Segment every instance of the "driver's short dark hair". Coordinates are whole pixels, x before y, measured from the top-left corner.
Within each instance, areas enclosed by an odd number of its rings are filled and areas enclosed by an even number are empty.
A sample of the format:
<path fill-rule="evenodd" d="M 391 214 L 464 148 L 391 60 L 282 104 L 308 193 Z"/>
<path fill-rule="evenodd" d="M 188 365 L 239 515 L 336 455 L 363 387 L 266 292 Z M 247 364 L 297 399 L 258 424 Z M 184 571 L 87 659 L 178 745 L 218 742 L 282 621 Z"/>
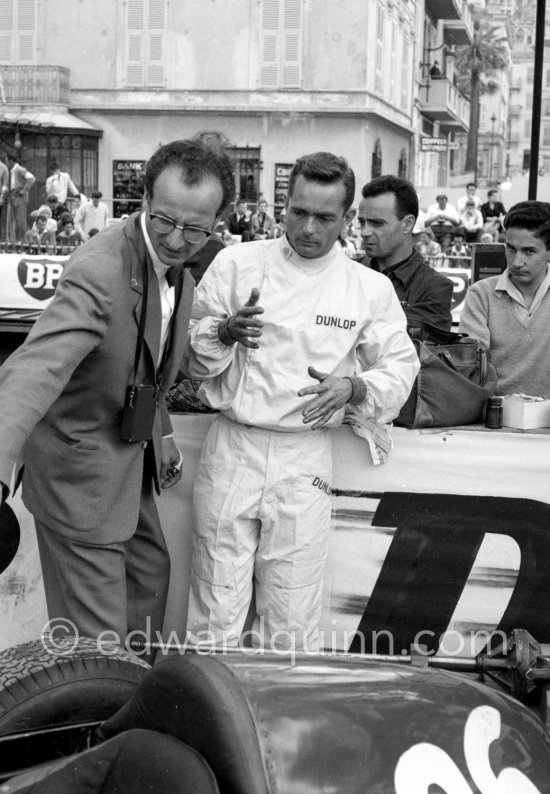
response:
<path fill-rule="evenodd" d="M 288 197 L 291 197 L 296 179 L 301 175 L 307 180 L 330 184 L 342 181 L 345 189 L 344 211 L 346 212 L 352 205 L 355 195 L 355 176 L 346 159 L 328 152 L 318 152 L 311 154 L 305 155 L 297 159 L 290 173 L 288 185 Z"/>
<path fill-rule="evenodd" d="M 526 229 L 533 232 L 534 236 L 540 238 L 544 243 L 547 250 L 550 250 L 550 203 L 536 200 L 527 200 L 518 203 L 511 207 L 504 219 L 503 224 L 505 231 L 512 228 L 517 228 Z"/>
<path fill-rule="evenodd" d="M 184 183 L 191 186 L 196 186 L 204 179 L 211 176 L 217 178 L 221 183 L 223 194 L 221 205 L 217 210 L 218 214 L 227 207 L 233 199 L 235 191 L 233 168 L 230 158 L 221 146 L 216 146 L 198 139 L 176 140 L 160 147 L 147 162 L 145 170 L 145 189 L 151 199 L 154 194 L 154 184 L 161 173 L 169 167 L 176 166 L 182 169 L 184 173 L 183 178 Z"/>
<path fill-rule="evenodd" d="M 413 215 L 415 219 L 419 216 L 419 207 L 418 196 L 413 184 L 409 181 L 393 175 L 381 175 L 368 182 L 362 189 L 362 194 L 363 198 L 374 197 L 386 193 L 391 193 L 395 195 L 396 203 L 396 215 L 400 221 L 407 215 Z"/>

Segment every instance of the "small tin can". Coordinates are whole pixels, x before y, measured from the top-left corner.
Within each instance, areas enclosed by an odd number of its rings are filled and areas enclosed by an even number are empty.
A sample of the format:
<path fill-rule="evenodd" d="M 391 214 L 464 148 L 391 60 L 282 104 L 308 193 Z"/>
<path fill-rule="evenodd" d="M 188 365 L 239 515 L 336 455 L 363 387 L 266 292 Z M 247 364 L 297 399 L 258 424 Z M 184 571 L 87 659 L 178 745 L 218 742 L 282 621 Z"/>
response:
<path fill-rule="evenodd" d="M 492 396 L 488 398 L 486 406 L 486 412 L 485 427 L 492 429 L 498 429 L 503 427 L 503 397 L 497 396 Z"/>

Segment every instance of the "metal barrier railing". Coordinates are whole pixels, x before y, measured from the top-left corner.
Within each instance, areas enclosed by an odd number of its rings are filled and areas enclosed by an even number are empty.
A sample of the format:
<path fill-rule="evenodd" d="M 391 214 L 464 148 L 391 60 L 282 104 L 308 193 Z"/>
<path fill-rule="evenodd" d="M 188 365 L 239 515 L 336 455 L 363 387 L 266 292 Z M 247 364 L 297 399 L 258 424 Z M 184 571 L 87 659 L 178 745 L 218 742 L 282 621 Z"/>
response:
<path fill-rule="evenodd" d="M 434 269 L 449 268 L 471 268 L 472 256 L 462 255 L 452 255 L 443 253 L 432 256 L 424 256 L 424 259 L 427 264 Z"/>
<path fill-rule="evenodd" d="M 7 241 L 0 241 L 0 254 L 20 254 L 24 253 L 30 255 L 69 256 L 79 246 L 58 244 L 41 245 Z"/>

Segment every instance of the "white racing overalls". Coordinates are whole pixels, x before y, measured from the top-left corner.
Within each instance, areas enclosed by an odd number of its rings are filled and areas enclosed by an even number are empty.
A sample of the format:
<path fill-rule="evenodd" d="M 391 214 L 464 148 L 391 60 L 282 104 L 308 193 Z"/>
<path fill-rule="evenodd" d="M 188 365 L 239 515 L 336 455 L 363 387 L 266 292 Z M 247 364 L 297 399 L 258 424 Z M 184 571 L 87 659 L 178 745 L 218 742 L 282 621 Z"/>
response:
<path fill-rule="evenodd" d="M 219 253 L 197 288 L 188 346 L 182 367 L 189 376 L 203 381 L 199 394 L 205 402 L 221 411 L 206 438 L 194 492 L 195 519 L 188 626 L 192 642 L 237 645 L 251 600 L 253 572 L 255 580 L 257 618 L 251 640 L 266 647 L 316 649 L 330 513 L 331 452 L 329 427 L 342 423 L 344 408 L 334 414 L 326 428 L 312 431 L 303 421 L 302 411 L 315 397 L 297 397 L 299 389 L 317 382 L 308 375 L 308 367 L 337 376 L 358 377 L 365 396 L 358 409 L 377 421 L 389 422 L 396 416 L 409 393 L 418 369 L 418 358 L 406 332 L 406 319 L 389 280 L 349 259 L 337 244 L 321 259 L 303 260 L 284 238 L 231 246 Z M 221 344 L 217 335 L 218 324 L 246 304 L 254 287 L 259 288 L 263 327 L 258 350 Z"/>

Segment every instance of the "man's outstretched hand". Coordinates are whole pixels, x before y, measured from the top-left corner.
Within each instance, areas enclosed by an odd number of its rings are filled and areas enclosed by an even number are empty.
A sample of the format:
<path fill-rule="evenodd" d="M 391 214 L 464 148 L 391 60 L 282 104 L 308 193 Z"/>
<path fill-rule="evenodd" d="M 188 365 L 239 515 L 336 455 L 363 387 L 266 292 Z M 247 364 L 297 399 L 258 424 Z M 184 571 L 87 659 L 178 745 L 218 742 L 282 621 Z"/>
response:
<path fill-rule="evenodd" d="M 314 422 L 311 429 L 316 429 L 325 425 L 336 411 L 349 402 L 353 393 L 353 387 L 349 378 L 342 378 L 318 371 L 310 365 L 307 372 L 311 377 L 317 379 L 319 383 L 302 389 L 298 392 L 298 396 L 316 395 L 316 399 L 302 412 L 304 417 L 303 422 L 307 424 Z"/>

